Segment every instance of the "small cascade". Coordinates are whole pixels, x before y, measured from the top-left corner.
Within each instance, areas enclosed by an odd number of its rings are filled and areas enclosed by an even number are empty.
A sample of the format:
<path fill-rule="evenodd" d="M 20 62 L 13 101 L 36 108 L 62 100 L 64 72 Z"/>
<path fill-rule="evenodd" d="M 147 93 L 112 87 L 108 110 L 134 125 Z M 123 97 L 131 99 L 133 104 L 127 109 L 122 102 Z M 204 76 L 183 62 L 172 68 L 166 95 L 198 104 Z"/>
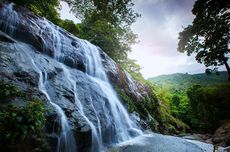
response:
<path fill-rule="evenodd" d="M 123 141 L 128 140 L 135 136 L 141 135 L 142 131 L 133 123 L 129 117 L 128 113 L 124 107 L 119 100 L 116 93 L 110 83 L 108 79 L 101 60 L 100 53 L 98 48 L 87 41 L 83 40 L 81 40 L 81 45 L 84 51 L 85 51 L 86 63 L 86 71 L 89 76 L 90 76 L 91 80 L 98 84 L 98 85 L 101 89 L 101 90 L 106 96 L 110 105 L 111 117 L 109 118 L 111 123 L 111 130 L 110 134 L 114 135 L 113 136 L 110 140 L 115 143 L 118 143 Z"/>
<path fill-rule="evenodd" d="M 92 152 L 96 151 L 98 152 L 103 151 L 103 147 L 102 140 L 100 122 L 98 118 L 97 117 L 98 131 L 92 122 L 88 119 L 84 112 L 83 106 L 79 100 L 78 97 L 76 89 L 76 80 L 75 82 L 74 77 L 72 77 L 70 72 L 65 65 L 62 64 L 62 68 L 65 76 L 68 81 L 70 86 L 72 86 L 74 93 L 75 104 L 76 104 L 79 109 L 80 112 L 83 117 L 87 122 L 90 126 L 92 131 L 92 145 L 91 150 Z"/>
<path fill-rule="evenodd" d="M 4 32 L 11 36 L 15 35 L 14 34 L 14 32 L 16 28 L 17 22 L 19 21 L 19 17 L 16 11 L 13 10 L 14 4 L 12 3 L 8 4 L 3 4 L 4 6 L 2 7 L 2 11 L 0 13 L 0 27 L 3 31 Z"/>
<path fill-rule="evenodd" d="M 62 51 L 66 49 L 64 45 L 64 41 L 65 43 L 67 40 L 59 31 L 60 28 L 57 26 L 53 24 L 49 21 L 45 19 L 41 21 L 40 25 L 41 25 L 40 27 L 41 31 L 46 32 L 48 32 L 48 35 L 50 35 L 52 40 L 52 45 L 54 46 L 52 46 L 55 50 L 54 49 L 53 55 L 56 60 L 61 61 Z M 40 33 L 41 38 L 43 38 L 43 52 L 44 52 L 48 53 L 46 52 L 47 50 L 49 46 L 50 48 L 50 44 L 45 43 L 45 37 L 43 37 L 43 33 Z M 36 24 L 35 22 L 34 24 Z"/>
<path fill-rule="evenodd" d="M 64 113 L 64 112 L 58 105 L 53 102 L 52 101 L 46 89 L 47 75 L 47 73 L 44 68 L 43 71 L 40 69 L 34 61 L 34 60 L 29 54 L 29 48 L 28 48 L 22 44 L 21 46 L 25 52 L 25 53 L 31 61 L 32 65 L 39 75 L 39 80 L 38 87 L 40 91 L 44 94 L 50 103 L 54 108 L 57 113 L 57 118 L 55 123 L 59 128 L 58 132 L 53 129 L 53 131 L 51 135 L 50 136 L 58 139 L 57 141 L 56 152 L 76 152 L 77 150 L 75 139 L 73 135 L 66 116 Z"/>

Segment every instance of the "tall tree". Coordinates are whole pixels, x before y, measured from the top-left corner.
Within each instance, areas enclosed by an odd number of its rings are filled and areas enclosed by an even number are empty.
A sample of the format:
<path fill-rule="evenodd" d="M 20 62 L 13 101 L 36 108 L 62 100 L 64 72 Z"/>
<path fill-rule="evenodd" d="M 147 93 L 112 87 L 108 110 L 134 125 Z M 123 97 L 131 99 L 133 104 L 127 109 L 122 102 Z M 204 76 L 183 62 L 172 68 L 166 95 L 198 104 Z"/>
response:
<path fill-rule="evenodd" d="M 229 75 L 229 81 L 230 79 L 230 69 L 228 63 L 230 49 L 230 0 L 197 0 L 194 5 L 192 12 L 195 16 L 194 21 L 193 19 L 192 25 L 187 26 L 183 31 L 179 33 L 179 41 L 177 50 L 180 52 L 187 52 L 187 55 L 191 55 L 193 52 L 196 53 L 196 59 L 199 63 L 203 63 L 206 67 L 210 66 L 214 66 L 216 67 L 221 65 L 225 65 Z"/>
<path fill-rule="evenodd" d="M 88 15 L 94 13 L 95 15 L 95 13 L 99 15 L 103 18 L 107 20 L 114 25 L 130 25 L 135 22 L 136 18 L 140 16 L 141 15 L 137 13 L 131 8 L 134 6 L 134 2 L 133 4 L 132 0 L 65 0 L 71 7 L 72 12 L 74 12 L 77 17 L 79 17 L 83 19 Z"/>
<path fill-rule="evenodd" d="M 60 5 L 59 0 L 9 0 L 16 4 L 21 5 L 25 7 L 26 7 L 32 11 L 37 15 L 42 16 L 55 23 L 56 24 L 58 24 L 60 21 L 59 15 L 57 11 Z"/>
<path fill-rule="evenodd" d="M 80 27 L 79 35 L 77 35 L 81 38 L 86 39 L 92 43 L 99 46 L 102 50 L 106 52 L 109 56 L 117 62 L 122 63 L 127 59 L 127 53 L 131 51 L 131 45 L 135 43 L 136 43 L 136 41 L 137 35 L 133 33 L 129 27 L 125 28 L 119 26 L 115 26 L 106 19 L 102 18 L 97 14 L 92 13 L 83 20 L 79 27 Z"/>
<path fill-rule="evenodd" d="M 135 12 L 132 8 L 133 5 L 132 0 L 66 0 L 70 5 L 72 10 L 76 15 L 82 19 L 82 23 L 80 25 L 79 37 L 89 40 L 92 43 L 97 45 L 103 49 L 108 55 L 116 61 L 120 63 L 125 63 L 125 60 L 127 60 L 127 53 L 131 51 L 131 45 L 137 42 L 137 35 L 132 32 L 130 25 L 135 22 L 135 21 L 140 15 Z"/>

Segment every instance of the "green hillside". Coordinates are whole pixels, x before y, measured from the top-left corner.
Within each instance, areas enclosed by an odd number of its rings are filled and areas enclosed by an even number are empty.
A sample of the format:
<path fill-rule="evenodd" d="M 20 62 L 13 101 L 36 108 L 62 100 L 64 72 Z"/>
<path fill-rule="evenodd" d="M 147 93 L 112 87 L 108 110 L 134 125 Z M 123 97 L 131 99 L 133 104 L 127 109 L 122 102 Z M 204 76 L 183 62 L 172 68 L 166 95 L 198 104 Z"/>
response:
<path fill-rule="evenodd" d="M 204 73 L 198 74 L 188 74 L 178 73 L 167 75 L 162 75 L 155 77 L 147 79 L 152 82 L 156 85 L 160 87 L 165 86 L 165 85 L 170 86 L 174 88 L 186 89 L 190 87 L 195 84 L 198 84 L 202 86 L 206 86 L 218 84 L 223 83 L 227 83 L 228 77 L 228 75 L 226 71 L 221 71 L 223 72 L 219 72 L 219 74 L 214 74 L 208 75 Z"/>
<path fill-rule="evenodd" d="M 204 73 L 200 74 L 185 74 L 179 73 L 168 75 L 163 75 L 155 77 L 148 79 L 154 86 L 157 97 L 161 100 L 160 104 L 166 108 L 172 116 L 182 121 L 188 125 L 193 130 L 212 133 L 221 123 L 221 121 L 228 119 L 229 111 L 228 113 L 230 107 L 229 103 L 230 95 L 230 85 L 228 81 L 228 76 L 227 72 L 222 71 L 218 75 L 214 74 L 208 75 Z"/>

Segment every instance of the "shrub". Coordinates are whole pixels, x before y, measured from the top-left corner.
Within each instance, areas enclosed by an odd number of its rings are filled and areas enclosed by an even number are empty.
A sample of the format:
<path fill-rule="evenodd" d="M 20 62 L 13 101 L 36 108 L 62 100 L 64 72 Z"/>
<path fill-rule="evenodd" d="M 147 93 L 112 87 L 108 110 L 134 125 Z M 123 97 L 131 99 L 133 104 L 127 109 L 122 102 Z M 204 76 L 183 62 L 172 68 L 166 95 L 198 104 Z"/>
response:
<path fill-rule="evenodd" d="M 25 95 L 21 92 L 13 85 L 8 84 L 1 80 L 0 83 L 0 100 L 10 97 L 22 97 Z"/>
<path fill-rule="evenodd" d="M 8 143 L 14 144 L 18 142 L 19 141 L 27 139 L 33 134 L 40 134 L 41 131 L 45 124 L 45 115 L 44 117 L 45 109 L 43 104 L 40 100 L 36 99 L 35 100 L 28 103 L 27 106 L 23 107 L 17 107 L 12 105 L 6 106 L 8 107 L 1 108 L 0 117 L 0 133 L 4 140 Z"/>

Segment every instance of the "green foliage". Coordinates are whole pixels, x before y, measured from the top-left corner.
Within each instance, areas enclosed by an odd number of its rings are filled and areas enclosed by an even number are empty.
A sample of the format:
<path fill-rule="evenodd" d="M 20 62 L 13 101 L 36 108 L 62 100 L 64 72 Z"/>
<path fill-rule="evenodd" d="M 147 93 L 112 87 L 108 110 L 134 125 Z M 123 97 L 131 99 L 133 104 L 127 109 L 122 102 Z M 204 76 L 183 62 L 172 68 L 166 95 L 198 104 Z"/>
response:
<path fill-rule="evenodd" d="M 122 100 L 127 106 L 130 113 L 135 111 L 139 114 L 141 119 L 149 121 L 150 117 L 154 118 L 152 119 L 149 125 L 154 132 L 155 131 L 160 131 L 161 133 L 172 134 L 181 132 L 185 132 L 186 129 L 188 129 L 188 126 L 178 119 L 175 118 L 171 115 L 168 107 L 162 103 L 159 106 L 158 101 L 158 100 L 155 94 L 155 90 L 151 84 L 145 84 L 151 89 L 151 93 L 140 101 L 135 101 L 135 100 L 131 98 L 131 96 L 126 94 L 123 90 L 117 87 L 115 88 L 119 96 Z M 158 125 L 156 124 L 159 123 Z"/>
<path fill-rule="evenodd" d="M 135 4 L 130 0 L 124 0 L 126 1 L 118 0 L 65 0 L 71 7 L 76 16 L 80 17 L 80 18 L 84 19 L 90 14 L 97 14 L 97 16 L 102 18 L 108 21 L 113 25 L 115 26 L 119 25 L 128 26 L 135 22 L 136 18 L 140 16 L 139 14 L 135 12 L 132 8 Z"/>
<path fill-rule="evenodd" d="M 15 106 L 10 105 L 4 108 L 4 107 L 1 108 L 0 117 L 0 125 L 1 131 L 0 133 L 4 140 L 8 141 L 9 143 L 14 144 L 20 141 L 30 137 L 33 134 L 38 134 L 44 126 L 45 122 L 45 118 L 44 114 L 45 110 L 44 106 L 40 100 L 36 99 L 33 101 L 29 102 L 27 106 L 26 107 L 18 108 Z"/>
<path fill-rule="evenodd" d="M 136 62 L 136 60 L 130 59 L 125 59 L 127 60 L 123 61 L 122 66 L 134 79 L 140 82 L 147 83 L 147 82 L 143 77 L 140 71 L 142 69 Z"/>
<path fill-rule="evenodd" d="M 226 116 L 229 115 L 226 111 L 229 101 L 228 97 L 229 91 L 228 87 L 229 87 L 228 81 L 226 80 L 227 76 L 227 72 L 220 72 L 219 75 L 211 74 L 212 75 L 200 74 L 191 75 L 187 74 L 175 74 L 155 77 L 150 79 L 150 82 L 154 83 L 156 91 L 157 97 L 162 100 L 162 104 L 166 108 L 165 112 L 169 113 L 174 117 L 181 120 L 187 124 L 193 129 L 195 129 L 199 131 L 202 130 L 206 132 L 210 132 L 214 130 L 219 124 L 220 120 L 227 119 Z M 218 107 L 222 104 L 222 108 Z M 220 113 L 224 112 L 225 115 Z M 219 113 L 221 116 L 220 118 Z"/>
<path fill-rule="evenodd" d="M 0 81 L 0 100 L 10 97 L 23 97 L 25 96 L 24 93 L 20 92 L 15 86 L 8 84 L 1 80 Z"/>
<path fill-rule="evenodd" d="M 26 7 L 37 15 L 42 16 L 55 23 L 58 24 L 60 21 L 59 15 L 57 11 L 57 8 L 59 8 L 59 4 L 60 5 L 58 0 L 11 0 L 16 4 L 21 5 Z"/>
<path fill-rule="evenodd" d="M 225 65 L 230 77 L 230 69 L 228 63 L 228 55 L 230 52 L 229 46 L 230 36 L 230 12 L 228 11 L 230 8 L 230 2 L 222 0 L 197 0 L 195 3 L 192 11 L 195 16 L 192 25 L 187 26 L 183 31 L 179 33 L 178 51 L 183 52 L 187 52 L 188 55 L 192 54 L 193 52 L 196 53 L 196 60 L 200 63 L 204 63 L 205 66 L 214 66 Z"/>
<path fill-rule="evenodd" d="M 61 20 L 59 24 L 60 26 L 69 32 L 76 36 L 80 35 L 79 34 L 79 30 L 80 30 L 78 25 L 73 22 L 72 20 L 66 20 L 68 19 L 65 20 Z"/>
<path fill-rule="evenodd" d="M 159 119 L 160 125 L 159 129 L 161 133 L 170 134 L 175 134 L 182 133 L 186 132 L 186 131 L 189 127 L 188 125 L 183 122 L 179 119 L 175 118 L 172 114 L 171 115 L 170 108 L 166 103 L 162 101 L 160 104 L 159 109 Z"/>
<path fill-rule="evenodd" d="M 18 88 L 4 81 L 0 81 L 0 101 L 9 101 L 17 99 L 22 100 L 20 102 L 27 101 L 27 106 L 17 107 L 13 105 L 1 105 L 0 108 L 1 109 L 0 114 L 0 138 L 1 144 L 5 144 L 6 146 L 0 148 L 0 150 L 5 151 L 34 151 L 36 148 L 36 151 L 45 151 L 47 148 L 45 137 L 42 132 L 45 124 L 45 117 L 44 115 L 45 111 L 44 104 L 38 99 L 32 99 L 32 101 L 29 101 L 24 93 L 18 90 Z"/>
<path fill-rule="evenodd" d="M 140 16 L 132 9 L 133 4 L 131 0 L 122 1 L 120 0 L 77 0 L 65 0 L 71 6 L 72 10 L 76 15 L 82 19 L 82 23 L 79 26 L 79 32 L 78 37 L 85 39 L 98 46 L 104 51 L 113 59 L 118 62 L 123 63 L 127 58 L 127 53 L 131 51 L 131 45 L 136 43 L 137 35 L 132 32 L 130 25 L 135 22 L 136 18 Z"/>
<path fill-rule="evenodd" d="M 120 89 L 119 87 L 115 87 L 115 89 L 119 96 L 122 100 L 125 104 L 126 102 L 127 107 L 129 112 L 131 113 L 135 111 L 140 114 L 141 118 L 144 118 L 148 116 L 148 112 L 146 107 L 148 106 L 146 106 L 147 102 L 146 104 L 145 100 L 141 101 L 133 101 L 135 100 L 131 98 L 131 96 L 126 94 L 124 90 Z"/>
<path fill-rule="evenodd" d="M 136 42 L 137 35 L 132 32 L 130 28 L 131 27 L 123 27 L 119 25 L 115 25 L 111 23 L 111 21 L 104 18 L 98 14 L 94 12 L 92 14 L 88 14 L 79 26 L 80 28 L 80 32 L 78 36 L 81 38 L 86 39 L 92 43 L 98 46 L 104 51 L 113 59 L 116 61 L 121 63 L 127 59 L 127 53 L 131 51 L 131 47 L 130 46 Z"/>
<path fill-rule="evenodd" d="M 203 87 L 199 85 L 195 85 L 188 89 L 187 93 L 189 98 L 189 99 L 193 112 L 198 119 L 199 124 L 201 128 L 206 130 L 207 131 L 211 132 L 215 130 L 220 124 L 221 119 L 222 120 L 229 119 L 230 111 L 229 113 L 230 105 L 230 85 L 228 84 L 224 84 L 220 85 L 216 85 L 207 87 Z"/>

